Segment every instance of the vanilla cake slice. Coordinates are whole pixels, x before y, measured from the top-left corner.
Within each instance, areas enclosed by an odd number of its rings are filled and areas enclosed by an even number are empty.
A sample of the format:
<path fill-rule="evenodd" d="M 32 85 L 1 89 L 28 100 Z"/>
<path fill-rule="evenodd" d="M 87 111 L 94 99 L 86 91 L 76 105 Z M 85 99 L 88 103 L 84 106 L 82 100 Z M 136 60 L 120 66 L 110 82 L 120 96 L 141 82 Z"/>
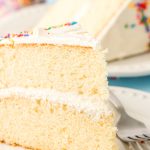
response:
<path fill-rule="evenodd" d="M 108 101 L 108 93 L 106 65 L 105 58 L 105 51 L 97 46 L 97 42 L 86 33 L 80 29 L 80 26 L 75 21 L 61 26 L 57 26 L 46 29 L 40 29 L 38 35 L 28 35 L 28 33 L 23 33 L 19 35 L 13 34 L 1 39 L 0 46 L 0 130 L 0 141 L 9 144 L 16 144 L 23 147 L 40 150 L 117 150 L 116 137 L 116 129 L 114 125 L 114 117 L 113 112 L 109 106 Z"/>

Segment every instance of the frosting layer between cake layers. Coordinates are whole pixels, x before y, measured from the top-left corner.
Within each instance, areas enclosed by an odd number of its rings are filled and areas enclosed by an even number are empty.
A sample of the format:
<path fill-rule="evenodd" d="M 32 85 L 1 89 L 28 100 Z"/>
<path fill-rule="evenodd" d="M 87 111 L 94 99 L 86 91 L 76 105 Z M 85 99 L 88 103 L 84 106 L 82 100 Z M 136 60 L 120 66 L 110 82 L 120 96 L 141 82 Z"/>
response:
<path fill-rule="evenodd" d="M 111 110 L 107 101 L 102 100 L 98 97 L 93 96 L 89 97 L 87 96 L 83 96 L 73 93 L 68 93 L 60 92 L 55 90 L 49 89 L 31 88 L 13 87 L 10 88 L 0 89 L 0 98 L 7 98 L 11 96 L 16 96 L 25 98 L 33 100 L 41 99 L 42 100 L 47 100 L 55 104 L 67 104 L 67 105 L 76 109 L 79 111 L 83 111 L 85 112 L 95 120 L 100 120 L 100 116 L 104 114 L 104 115 L 108 115 L 112 114 L 112 110 Z"/>
<path fill-rule="evenodd" d="M 35 30 L 30 36 L 29 34 L 24 36 L 23 35 L 19 37 L 18 38 L 18 34 L 9 34 L 9 36 L 6 35 L 4 38 L 0 38 L 0 44 L 32 44 L 36 43 L 41 44 L 49 44 L 66 45 L 83 46 L 87 47 L 91 47 L 95 48 L 97 45 L 97 40 L 93 38 L 92 37 L 92 36 L 83 30 L 80 26 L 80 25 L 75 22 L 73 22 L 71 26 L 71 22 L 70 25 L 62 25 L 50 27 L 46 29 L 42 28 L 36 29 Z M 20 33 L 19 35 L 21 35 Z M 12 36 L 13 35 L 15 36 Z"/>

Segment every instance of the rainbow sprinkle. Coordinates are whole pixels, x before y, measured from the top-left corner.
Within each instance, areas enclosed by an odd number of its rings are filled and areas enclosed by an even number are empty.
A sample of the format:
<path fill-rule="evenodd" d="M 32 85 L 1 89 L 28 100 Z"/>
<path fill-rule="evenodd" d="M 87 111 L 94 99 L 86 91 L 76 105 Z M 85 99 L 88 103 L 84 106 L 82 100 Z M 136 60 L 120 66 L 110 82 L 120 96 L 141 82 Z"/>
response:
<path fill-rule="evenodd" d="M 9 33 L 3 36 L 0 36 L 0 41 L 4 40 L 5 39 L 9 39 L 13 44 L 14 42 L 13 38 L 14 38 L 18 37 L 16 38 L 21 37 L 27 37 L 33 35 L 33 34 L 32 30 L 31 32 L 29 31 L 25 31 L 23 32 L 18 33 L 20 34 L 16 34 L 12 33 L 12 34 Z M 55 26 L 50 26 L 52 27 L 45 28 L 45 30 L 49 30 L 62 27 L 68 26 L 72 26 L 77 24 L 77 22 L 73 21 L 74 22 L 70 22 L 63 24 Z"/>
<path fill-rule="evenodd" d="M 18 33 L 20 34 L 16 34 L 12 33 L 12 34 L 9 33 L 3 36 L 0 36 L 0 42 L 6 39 L 10 39 L 9 40 L 12 44 L 13 46 L 15 43 L 15 42 L 13 38 L 20 37 L 27 37 L 34 34 L 32 33 L 34 32 L 30 31 L 32 32 L 26 31 L 22 32 Z"/>
<path fill-rule="evenodd" d="M 136 15 L 137 23 L 132 23 L 131 25 L 129 24 L 125 24 L 124 26 L 126 29 L 129 28 L 133 29 L 137 26 L 144 26 L 144 27 L 149 39 L 150 39 L 150 16 L 148 16 L 146 15 L 146 11 L 149 9 L 150 3 L 148 0 L 143 0 L 141 1 L 136 3 L 132 2 L 129 4 L 129 8 L 131 9 L 135 9 L 137 13 Z M 147 44 L 150 46 L 150 43 Z"/>
<path fill-rule="evenodd" d="M 13 34 L 11 34 L 9 33 L 3 36 L 0 36 L 0 41 L 4 40 L 5 39 L 9 39 L 17 37 L 27 37 L 34 34 L 32 33 L 34 32 L 23 31 L 25 32 L 21 32 L 18 34 L 11 33 Z"/>
<path fill-rule="evenodd" d="M 45 28 L 45 30 L 49 30 L 62 27 L 68 26 L 72 26 L 78 24 L 78 22 L 74 21 L 72 22 L 70 22 L 63 24 L 55 26 L 51 26 L 47 28 Z"/>

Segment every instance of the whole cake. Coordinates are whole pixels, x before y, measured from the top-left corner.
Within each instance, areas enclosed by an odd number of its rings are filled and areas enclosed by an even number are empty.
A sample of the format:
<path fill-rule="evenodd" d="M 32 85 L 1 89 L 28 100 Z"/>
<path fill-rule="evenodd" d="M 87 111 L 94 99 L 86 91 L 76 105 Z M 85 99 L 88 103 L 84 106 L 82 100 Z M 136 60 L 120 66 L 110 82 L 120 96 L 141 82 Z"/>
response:
<path fill-rule="evenodd" d="M 116 129 L 114 123 L 114 118 L 113 111 L 109 105 L 108 100 L 108 94 L 107 75 L 105 57 L 105 50 L 99 47 L 96 40 L 92 38 L 84 31 L 80 27 L 76 22 L 72 22 L 63 25 L 50 27 L 46 29 L 39 29 L 36 35 L 25 32 L 18 34 L 9 34 L 2 38 L 0 42 L 0 127 L 0 141 L 9 144 L 13 144 L 33 149 L 44 150 L 117 150 L 116 137 Z"/>
<path fill-rule="evenodd" d="M 39 26 L 47 26 L 53 22 L 53 19 L 56 23 L 60 23 L 72 19 L 76 20 L 81 23 L 84 28 L 96 38 L 100 41 L 101 45 L 109 49 L 107 56 L 107 60 L 110 61 L 114 60 L 128 57 L 140 54 L 146 52 L 150 51 L 150 0 L 116 0 L 112 1 L 108 0 L 88 0 L 85 2 L 84 0 L 80 1 L 75 4 L 69 0 L 65 0 L 61 0 L 55 4 L 54 3 L 54 8 L 58 9 L 50 9 L 44 18 L 40 23 Z M 69 9 L 66 9 L 68 1 L 70 2 Z M 61 2 L 62 7 L 60 8 L 58 4 Z M 78 4 L 78 8 L 76 5 Z M 79 6 L 80 2 L 80 8 Z"/>

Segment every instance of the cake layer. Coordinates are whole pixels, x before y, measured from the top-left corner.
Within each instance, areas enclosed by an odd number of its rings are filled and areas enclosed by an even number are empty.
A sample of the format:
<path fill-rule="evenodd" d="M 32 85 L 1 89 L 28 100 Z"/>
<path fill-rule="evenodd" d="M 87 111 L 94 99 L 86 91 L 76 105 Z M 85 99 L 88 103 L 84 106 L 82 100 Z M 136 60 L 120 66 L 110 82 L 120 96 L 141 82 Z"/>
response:
<path fill-rule="evenodd" d="M 70 46 L 57 45 L 47 44 L 18 44 L 13 46 L 11 45 L 0 45 L 0 56 L 1 54 L 0 61 L 0 88 L 17 87 L 25 87 L 44 88 L 48 88 L 57 90 L 63 92 L 71 92 L 76 93 L 80 95 L 85 95 L 89 96 L 93 95 L 98 96 L 103 100 L 108 98 L 107 82 L 106 75 L 107 75 L 106 70 L 106 65 L 104 59 L 104 52 L 98 50 L 94 50 L 90 47 Z"/>
<path fill-rule="evenodd" d="M 49 103 L 58 103 L 62 105 L 67 105 L 74 108 L 79 112 L 85 111 L 84 112 L 94 121 L 102 121 L 100 117 L 100 116 L 104 115 L 108 116 L 113 113 L 113 108 L 112 110 L 108 102 L 109 101 L 104 101 L 99 97 L 91 96 L 91 97 L 80 95 L 79 95 L 72 93 L 65 93 L 54 90 L 49 89 L 31 88 L 11 87 L 13 88 L 0 89 L 0 99 L 8 98 L 9 97 L 14 96 L 22 98 L 30 99 L 34 101 L 35 99 L 35 101 L 40 99 L 42 101 L 49 101 Z"/>
<path fill-rule="evenodd" d="M 104 115 L 100 116 L 103 121 L 93 121 L 84 111 L 78 112 L 76 109 L 65 104 L 54 103 L 47 100 L 43 101 L 42 99 L 31 99 L 17 96 L 13 95 L 15 96 L 11 96 L 0 98 L 0 141 L 10 144 L 16 144 L 24 147 L 41 150 L 85 150 L 92 150 L 90 149 L 99 150 L 117 150 L 115 135 L 116 130 L 113 126 L 113 115 Z"/>

